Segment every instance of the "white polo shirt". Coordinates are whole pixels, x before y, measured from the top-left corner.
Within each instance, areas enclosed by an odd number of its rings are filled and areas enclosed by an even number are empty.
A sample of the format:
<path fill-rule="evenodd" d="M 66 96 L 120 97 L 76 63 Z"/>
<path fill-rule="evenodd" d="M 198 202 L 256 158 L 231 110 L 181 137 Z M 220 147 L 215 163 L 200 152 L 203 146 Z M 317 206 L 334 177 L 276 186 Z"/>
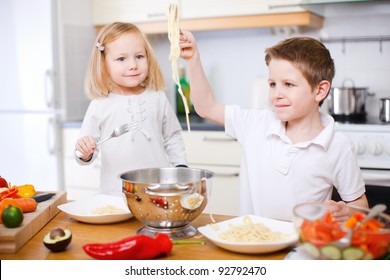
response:
<path fill-rule="evenodd" d="M 252 214 L 275 219 L 291 221 L 293 208 L 296 204 L 311 201 L 325 201 L 331 199 L 332 186 L 336 187 L 343 201 L 351 201 L 360 197 L 365 191 L 365 184 L 358 163 L 353 143 L 342 133 L 334 131 L 334 120 L 330 115 L 321 114 L 321 120 L 325 128 L 317 137 L 310 141 L 293 144 L 285 134 L 285 123 L 280 121 L 272 111 L 268 110 L 243 109 L 237 106 L 225 106 L 225 130 L 226 134 L 237 139 L 242 148 L 242 154 L 240 178 L 240 215 Z"/>

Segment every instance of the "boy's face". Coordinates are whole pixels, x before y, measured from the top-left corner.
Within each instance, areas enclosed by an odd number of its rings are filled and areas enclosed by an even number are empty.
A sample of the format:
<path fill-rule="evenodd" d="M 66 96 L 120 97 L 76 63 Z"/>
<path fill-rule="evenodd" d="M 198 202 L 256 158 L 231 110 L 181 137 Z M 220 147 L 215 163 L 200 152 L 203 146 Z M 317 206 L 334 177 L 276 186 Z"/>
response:
<path fill-rule="evenodd" d="M 273 107 L 279 119 L 283 121 L 289 121 L 310 118 L 313 114 L 318 113 L 319 103 L 318 97 L 316 93 L 316 89 L 312 89 L 311 87 L 300 71 L 292 64 L 288 60 L 272 59 L 269 64 L 269 75 L 268 82 L 270 87 L 269 92 L 269 100 Z"/>
<path fill-rule="evenodd" d="M 121 36 L 119 38 L 105 46 L 106 60 L 106 67 L 113 83 L 113 92 L 122 93 L 140 93 L 145 89 L 140 84 L 145 80 L 148 74 L 148 60 L 146 54 L 144 43 L 141 36 L 135 33 L 129 33 Z"/>

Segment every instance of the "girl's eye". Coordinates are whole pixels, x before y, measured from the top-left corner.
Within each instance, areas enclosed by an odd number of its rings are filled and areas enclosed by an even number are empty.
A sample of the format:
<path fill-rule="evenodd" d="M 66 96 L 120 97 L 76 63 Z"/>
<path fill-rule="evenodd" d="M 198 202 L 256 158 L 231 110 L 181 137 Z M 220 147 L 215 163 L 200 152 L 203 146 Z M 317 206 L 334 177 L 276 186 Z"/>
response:
<path fill-rule="evenodd" d="M 141 59 L 144 58 L 144 55 L 137 55 L 136 57 L 137 59 Z"/>
<path fill-rule="evenodd" d="M 125 61 L 125 57 L 121 57 L 116 60 L 120 61 Z"/>
<path fill-rule="evenodd" d="M 276 85 L 277 84 L 272 82 L 270 83 L 269 84 L 270 88 L 274 88 Z"/>

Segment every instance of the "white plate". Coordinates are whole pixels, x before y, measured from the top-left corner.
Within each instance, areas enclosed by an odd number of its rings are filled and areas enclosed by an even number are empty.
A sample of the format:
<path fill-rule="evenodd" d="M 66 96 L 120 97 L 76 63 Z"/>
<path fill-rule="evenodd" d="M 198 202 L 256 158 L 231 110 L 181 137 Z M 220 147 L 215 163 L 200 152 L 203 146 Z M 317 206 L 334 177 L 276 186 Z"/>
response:
<path fill-rule="evenodd" d="M 254 224 L 261 223 L 267 226 L 273 231 L 278 231 L 288 235 L 287 239 L 282 241 L 276 242 L 233 242 L 222 240 L 218 235 L 228 229 L 230 225 L 234 226 L 243 225 L 245 216 L 239 217 L 218 223 L 197 228 L 202 234 L 218 246 L 227 250 L 240 253 L 254 254 L 261 253 L 267 253 L 281 250 L 298 242 L 298 235 L 296 232 L 292 223 L 275 220 L 251 215 L 247 215 Z"/>
<path fill-rule="evenodd" d="M 59 209 L 66 213 L 71 217 L 81 222 L 89 223 L 94 224 L 105 224 L 114 223 L 126 220 L 134 216 L 129 210 L 127 205 L 122 197 L 113 196 L 107 195 L 96 195 L 89 198 L 63 204 L 58 206 Z M 111 205 L 124 210 L 124 213 L 112 214 L 91 214 L 97 208 L 106 206 Z"/>

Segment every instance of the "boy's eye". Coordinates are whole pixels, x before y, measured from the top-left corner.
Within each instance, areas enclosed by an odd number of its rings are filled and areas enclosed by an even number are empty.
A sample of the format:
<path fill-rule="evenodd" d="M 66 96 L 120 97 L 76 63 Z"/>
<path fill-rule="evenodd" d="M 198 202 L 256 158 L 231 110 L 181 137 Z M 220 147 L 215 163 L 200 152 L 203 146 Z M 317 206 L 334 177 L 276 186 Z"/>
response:
<path fill-rule="evenodd" d="M 293 87 L 293 84 L 291 83 L 286 83 L 286 85 L 285 83 L 286 87 Z"/>
<path fill-rule="evenodd" d="M 272 82 L 270 83 L 269 84 L 270 88 L 274 88 L 276 84 L 277 83 Z"/>

